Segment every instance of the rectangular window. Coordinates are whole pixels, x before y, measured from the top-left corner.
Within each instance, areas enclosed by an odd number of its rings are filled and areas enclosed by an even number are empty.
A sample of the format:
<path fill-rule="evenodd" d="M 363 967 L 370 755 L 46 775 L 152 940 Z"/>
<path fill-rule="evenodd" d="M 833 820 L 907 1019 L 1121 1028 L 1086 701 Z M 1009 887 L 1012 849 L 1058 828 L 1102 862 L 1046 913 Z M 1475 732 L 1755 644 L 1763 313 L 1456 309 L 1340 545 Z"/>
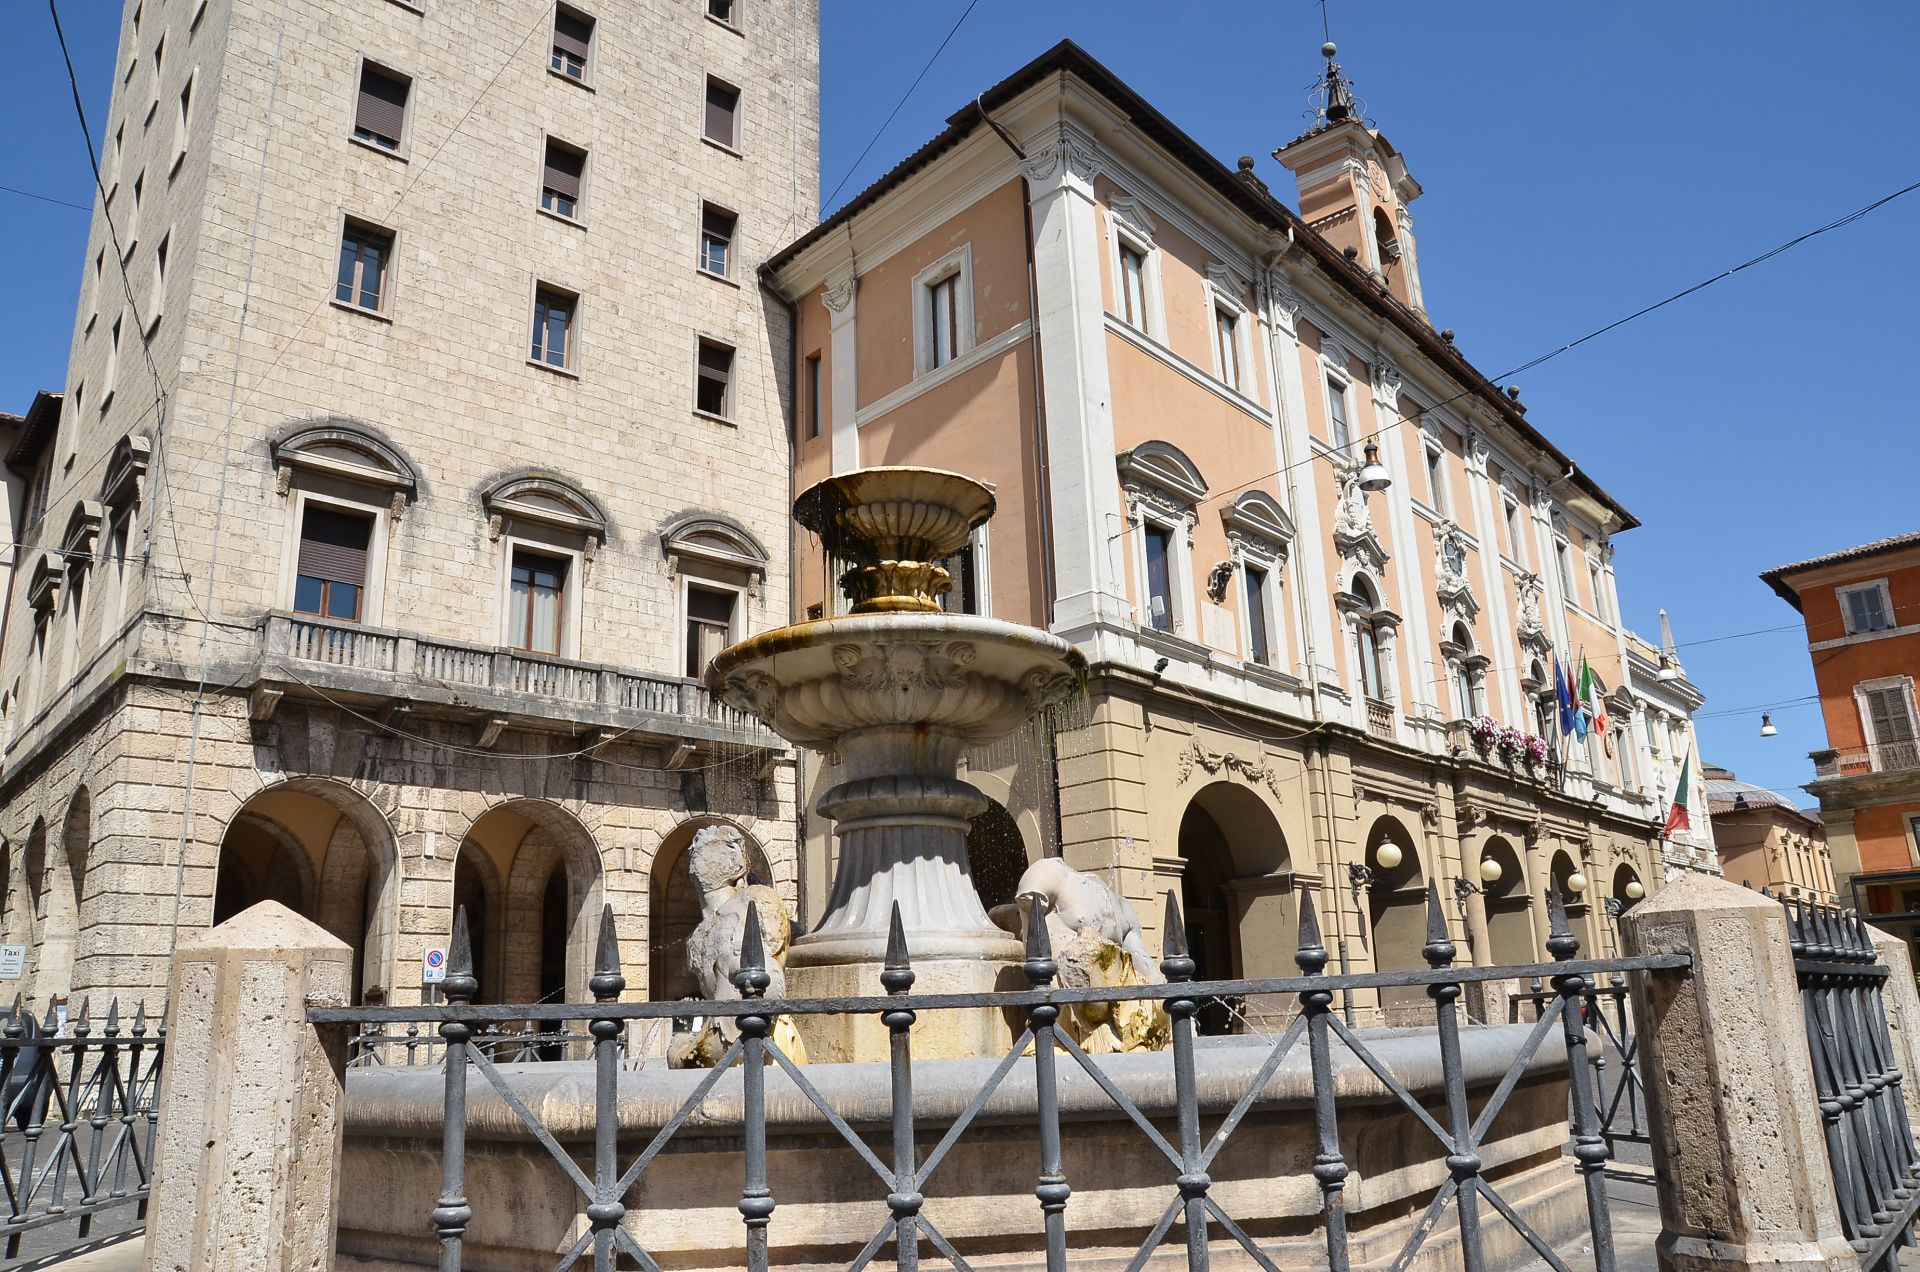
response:
<path fill-rule="evenodd" d="M 563 558 L 517 549 L 513 553 L 510 571 L 508 643 L 513 648 L 551 655 L 560 655 L 568 562 Z"/>
<path fill-rule="evenodd" d="M 704 204 L 702 211 L 699 264 L 699 269 L 717 277 L 726 278 L 731 276 L 732 245 L 737 225 L 737 215 L 711 204 Z"/>
<path fill-rule="evenodd" d="M 1214 313 L 1216 352 L 1222 382 L 1235 391 L 1240 388 L 1240 372 L 1237 334 L 1238 322 L 1237 316 L 1228 310 L 1216 306 Z"/>
<path fill-rule="evenodd" d="M 696 395 L 696 409 L 704 413 L 725 418 L 731 418 L 733 401 L 732 386 L 735 349 L 717 342 L 703 339 L 699 342 Z"/>
<path fill-rule="evenodd" d="M 121 341 L 122 328 L 124 320 L 124 316 L 115 320 L 111 327 L 107 355 L 107 360 L 103 380 L 104 385 L 101 400 L 101 409 L 105 410 L 113 395 L 117 384 L 117 367 Z"/>
<path fill-rule="evenodd" d="M 1431 506 L 1434 511 L 1444 516 L 1449 514 L 1450 509 L 1447 492 L 1443 449 L 1426 447 L 1425 454 Z"/>
<path fill-rule="evenodd" d="M 687 625 L 685 642 L 686 676 L 695 679 L 700 678 L 713 658 L 731 642 L 737 593 L 690 584 L 687 590 Z"/>
<path fill-rule="evenodd" d="M 178 101 L 173 157 L 169 170 L 176 169 L 184 158 L 188 148 L 191 111 L 195 77 L 191 77 L 181 91 Z"/>
<path fill-rule="evenodd" d="M 530 357 L 532 361 L 553 367 L 570 368 L 574 360 L 573 339 L 577 297 L 551 288 L 541 287 L 536 291 Z"/>
<path fill-rule="evenodd" d="M 1880 688 L 1869 688 L 1861 691 L 1866 711 L 1874 768 L 1878 770 L 1913 768 L 1920 765 L 1920 746 L 1916 746 L 1916 729 L 1908 699 L 1908 689 L 1903 683 Z"/>
<path fill-rule="evenodd" d="M 1564 540 L 1556 543 L 1556 553 L 1560 579 L 1564 595 L 1564 601 L 1568 604 L 1578 604 L 1577 582 L 1573 569 L 1570 547 Z"/>
<path fill-rule="evenodd" d="M 1145 296 L 1147 268 L 1145 254 L 1128 243 L 1122 243 L 1119 250 L 1121 273 L 1121 318 L 1129 325 L 1144 333 L 1147 329 Z"/>
<path fill-rule="evenodd" d="M 1505 520 L 1509 551 L 1514 561 L 1524 569 L 1528 563 L 1525 548 L 1524 521 L 1519 504 L 1511 499 L 1504 502 Z"/>
<path fill-rule="evenodd" d="M 1883 630 L 1894 626 L 1886 585 L 1877 581 L 1866 585 L 1840 589 L 1838 594 L 1841 601 L 1846 632 L 1852 634 Z"/>
<path fill-rule="evenodd" d="M 730 149 L 738 149 L 738 118 L 740 99 L 740 90 L 710 77 L 706 83 L 703 134 L 707 139 Z"/>
<path fill-rule="evenodd" d="M 352 622 L 362 621 L 369 548 L 373 523 L 372 515 L 357 514 L 309 504 L 303 512 L 293 609 L 299 613 Z"/>
<path fill-rule="evenodd" d="M 348 223 L 342 235 L 337 272 L 335 298 L 340 303 L 372 312 L 384 312 L 386 299 L 386 282 L 393 249 L 393 235 L 389 232 L 357 223 Z"/>
<path fill-rule="evenodd" d="M 548 137 L 545 151 L 540 205 L 543 210 L 568 219 L 576 219 L 579 210 L 586 157 L 586 153 Z"/>
<path fill-rule="evenodd" d="M 116 128 L 111 148 L 110 169 L 112 184 L 108 192 L 108 199 L 118 188 L 118 179 L 122 168 L 124 145 L 125 123 Z"/>
<path fill-rule="evenodd" d="M 1334 449 L 1344 453 L 1350 449 L 1351 437 L 1347 411 L 1347 396 L 1345 386 L 1338 380 L 1330 376 L 1326 380 L 1330 425 L 1330 440 Z"/>
<path fill-rule="evenodd" d="M 1602 569 L 1598 563 L 1589 561 L 1589 579 L 1592 592 L 1594 613 L 1604 621 L 1611 622 L 1607 607 Z"/>
<path fill-rule="evenodd" d="M 819 438 L 824 430 L 824 392 L 821 355 L 816 353 L 806 358 L 807 424 L 807 438 Z"/>
<path fill-rule="evenodd" d="M 1168 529 L 1155 523 L 1144 526 L 1147 579 L 1147 604 L 1150 626 L 1164 632 L 1172 632 L 1174 624 L 1173 603 L 1171 580 L 1171 535 Z"/>
<path fill-rule="evenodd" d="M 170 235 L 164 236 L 156 248 L 149 300 L 148 310 L 145 316 L 149 334 L 158 326 L 164 307 L 166 273 L 170 243 Z"/>
<path fill-rule="evenodd" d="M 363 62 L 361 72 L 353 135 L 356 139 L 388 151 L 398 151 L 403 137 L 407 105 L 411 84 L 411 79 Z"/>
<path fill-rule="evenodd" d="M 706 0 L 706 7 L 708 16 L 719 22 L 730 26 L 735 25 L 735 15 L 736 5 L 735 0 Z"/>
<path fill-rule="evenodd" d="M 1251 662 L 1264 666 L 1271 666 L 1271 645 L 1268 625 L 1269 607 L 1269 579 L 1265 569 L 1247 563 L 1243 567 L 1244 595 L 1248 633 L 1248 657 Z"/>
<path fill-rule="evenodd" d="M 550 65 L 552 70 L 568 78 L 580 81 L 586 81 L 595 20 L 581 12 L 563 7 L 556 7 L 554 19 Z"/>
<path fill-rule="evenodd" d="M 97 252 L 93 266 L 91 286 L 92 308 L 88 321 L 86 330 L 90 332 L 98 316 L 98 311 L 103 299 L 102 292 L 105 248 Z"/>
<path fill-rule="evenodd" d="M 936 368 L 954 359 L 959 353 L 959 327 L 958 294 L 960 275 L 953 274 L 927 286 L 926 295 L 930 319 L 928 330 L 930 334 L 931 346 L 928 364 L 929 369 Z"/>
<path fill-rule="evenodd" d="M 134 180 L 130 194 L 129 210 L 125 227 L 126 240 L 122 247 L 122 261 L 130 260 L 138 241 L 139 222 L 144 186 L 144 170 Z"/>

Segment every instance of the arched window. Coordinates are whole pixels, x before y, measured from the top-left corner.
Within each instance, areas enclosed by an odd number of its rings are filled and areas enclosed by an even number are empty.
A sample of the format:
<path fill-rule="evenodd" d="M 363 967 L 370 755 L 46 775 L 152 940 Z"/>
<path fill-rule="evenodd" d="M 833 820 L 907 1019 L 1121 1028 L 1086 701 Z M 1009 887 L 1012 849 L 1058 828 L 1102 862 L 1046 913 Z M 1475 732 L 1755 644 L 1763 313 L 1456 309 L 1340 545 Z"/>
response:
<path fill-rule="evenodd" d="M 1463 717 L 1472 717 L 1481 713 L 1482 707 L 1478 672 L 1469 661 L 1473 653 L 1473 644 L 1471 634 L 1464 624 L 1456 624 L 1453 630 L 1452 643 L 1461 651 L 1455 662 L 1455 685 L 1460 710 Z"/>
<path fill-rule="evenodd" d="M 503 646 L 531 653 L 573 658 L 582 657 L 582 595 L 585 579 L 608 532 L 608 521 L 596 502 L 578 486 L 553 472 L 526 470 L 498 482 L 481 497 L 490 540 L 502 544 L 500 558 L 502 606 L 497 638 Z"/>
<path fill-rule="evenodd" d="M 1401 255 L 1401 246 L 1391 219 L 1384 208 L 1375 207 L 1373 211 L 1376 244 L 1383 264 L 1397 262 Z"/>
<path fill-rule="evenodd" d="M 416 495 L 419 482 L 416 470 L 396 448 L 359 421 L 327 415 L 301 422 L 270 444 L 280 493 L 288 497 L 289 543 L 281 584 L 282 603 L 297 614 L 342 623 L 376 624 L 381 621 L 386 546 L 390 531 Z"/>
<path fill-rule="evenodd" d="M 1536 658 L 1531 662 L 1527 682 L 1523 685 L 1532 703 L 1535 729 L 1539 737 L 1548 738 L 1553 736 L 1555 709 L 1554 690 L 1544 665 Z"/>

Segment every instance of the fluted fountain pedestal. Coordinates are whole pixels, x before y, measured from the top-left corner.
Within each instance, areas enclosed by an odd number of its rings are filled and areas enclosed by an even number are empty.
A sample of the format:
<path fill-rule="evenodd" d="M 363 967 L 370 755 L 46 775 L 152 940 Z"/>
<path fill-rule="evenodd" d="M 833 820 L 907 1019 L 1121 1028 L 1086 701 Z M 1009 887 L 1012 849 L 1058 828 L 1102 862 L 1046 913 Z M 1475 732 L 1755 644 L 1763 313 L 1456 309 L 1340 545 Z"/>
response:
<path fill-rule="evenodd" d="M 853 997 L 880 993 L 891 911 L 898 903 L 915 975 L 914 993 L 960 993 L 1022 988 L 1021 945 L 989 920 L 972 884 L 965 843 L 970 820 L 989 806 L 985 795 L 956 776 L 964 751 L 997 740 L 1077 691 L 1084 661 L 1068 644 L 1045 632 L 992 619 L 942 613 L 935 597 L 948 588 L 947 572 L 937 564 L 965 546 L 970 530 L 992 514 L 992 494 L 965 477 L 923 469 L 869 469 L 829 479 L 800 496 L 795 517 L 820 534 L 830 554 L 853 565 L 842 579 L 853 613 L 767 632 L 722 652 L 709 667 L 708 683 L 720 698 L 757 716 L 782 736 L 838 759 L 841 780 L 818 801 L 819 812 L 834 822 L 840 850 L 833 889 L 818 926 L 792 943 L 786 958 L 786 988 L 793 997 Z M 1012 1040 L 1011 1026 L 997 1009 L 926 1012 L 913 1029 L 916 1057 L 961 1058 L 1002 1053 Z M 888 1034 L 876 1016 L 818 1015 L 795 1019 L 813 1061 L 881 1060 L 888 1056 Z"/>

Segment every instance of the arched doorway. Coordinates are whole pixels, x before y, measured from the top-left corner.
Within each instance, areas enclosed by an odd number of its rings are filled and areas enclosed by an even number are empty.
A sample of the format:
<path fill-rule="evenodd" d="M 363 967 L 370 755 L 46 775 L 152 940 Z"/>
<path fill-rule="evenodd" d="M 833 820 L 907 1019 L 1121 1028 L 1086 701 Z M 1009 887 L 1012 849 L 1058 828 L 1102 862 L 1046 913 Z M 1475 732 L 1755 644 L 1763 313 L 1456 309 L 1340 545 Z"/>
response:
<path fill-rule="evenodd" d="M 398 892 L 397 857 L 392 832 L 383 815 L 352 787 L 326 779 L 293 779 L 252 796 L 230 821 L 222 837 L 214 882 L 211 922 L 222 923 L 264 900 L 274 900 L 302 915 L 355 949 L 355 1000 L 389 1000 L 394 989 Z"/>
<path fill-rule="evenodd" d="M 1013 903 L 1020 878 L 1030 863 L 1025 841 L 1016 822 L 1004 806 L 990 799 L 988 808 L 971 820 L 967 840 L 967 851 L 972 883 L 984 909 L 990 913 L 995 907 Z"/>
<path fill-rule="evenodd" d="M 648 987 L 650 1001 L 669 1001 L 695 996 L 700 991 L 687 965 L 686 942 L 702 918 L 699 891 L 689 872 L 686 853 L 699 829 L 714 825 L 734 825 L 722 818 L 704 817 L 680 824 L 663 839 L 654 859 L 650 880 Z M 773 884 L 773 875 L 763 849 L 751 836 L 742 831 L 753 881 Z"/>
<path fill-rule="evenodd" d="M 586 1001 L 603 894 L 603 873 L 599 848 L 586 828 L 567 810 L 543 800 L 525 799 L 506 802 L 477 817 L 463 836 L 463 851 L 470 851 L 468 887 L 484 898 L 487 914 L 483 940 L 494 981 L 488 993 L 498 1001 L 516 1003 Z M 480 928 L 469 918 L 469 936 Z"/>
<path fill-rule="evenodd" d="M 1367 895 L 1372 962 L 1377 971 L 1398 971 L 1424 969 L 1428 966 L 1423 954 L 1427 930 L 1427 891 L 1420 851 L 1410 831 L 1395 817 L 1383 816 L 1375 821 L 1367 839 L 1366 862 L 1375 871 Z M 1404 1009 L 1427 1001 L 1423 987 L 1387 987 L 1379 990 L 1381 1007 L 1389 1020 Z M 1398 851 L 1399 861 L 1388 867 L 1384 860 L 1394 854 L 1382 852 L 1389 843 Z"/>
<path fill-rule="evenodd" d="M 1488 962 L 1492 965 L 1525 965 L 1541 961 L 1545 954 L 1533 930 L 1532 895 L 1527 885 L 1525 867 L 1516 849 L 1504 837 L 1492 836 L 1482 846 L 1480 858 L 1498 863 L 1501 868 L 1500 879 L 1484 885 L 1484 903 L 1490 947 Z"/>
<path fill-rule="evenodd" d="M 1183 815 L 1177 842 L 1181 861 L 1181 907 L 1189 948 L 1199 979 L 1227 979 L 1284 974 L 1298 941 L 1290 853 L 1276 819 L 1258 795 L 1242 784 L 1215 781 L 1196 793 Z M 1231 1033 L 1234 1014 L 1260 1010 L 1261 1005 L 1206 999 L 1196 1020 L 1201 1033 Z"/>

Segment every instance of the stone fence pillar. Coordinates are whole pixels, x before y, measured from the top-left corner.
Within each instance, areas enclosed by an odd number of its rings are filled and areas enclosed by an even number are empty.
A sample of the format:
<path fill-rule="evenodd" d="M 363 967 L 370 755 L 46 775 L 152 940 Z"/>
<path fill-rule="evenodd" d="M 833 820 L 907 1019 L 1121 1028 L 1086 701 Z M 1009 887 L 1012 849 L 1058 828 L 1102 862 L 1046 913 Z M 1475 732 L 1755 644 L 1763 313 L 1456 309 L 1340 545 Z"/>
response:
<path fill-rule="evenodd" d="M 333 1267 L 345 1049 L 325 1042 L 304 1017 L 308 1006 L 345 1006 L 352 982 L 352 952 L 347 945 L 277 902 L 262 902 L 179 949 L 169 991 L 170 1016 L 154 1174 L 142 1267 L 155 1272 L 307 1272 Z"/>
<path fill-rule="evenodd" d="M 1658 1253 L 1662 1272 L 1722 1272 L 1750 1268 L 1858 1271 L 1858 1259 L 1841 1232 L 1784 911 L 1777 901 L 1713 876 L 1690 872 L 1623 914 L 1622 935 L 1627 955 L 1688 953 L 1694 965 L 1684 972 L 1634 973 L 1631 984 L 1662 1216 Z"/>

